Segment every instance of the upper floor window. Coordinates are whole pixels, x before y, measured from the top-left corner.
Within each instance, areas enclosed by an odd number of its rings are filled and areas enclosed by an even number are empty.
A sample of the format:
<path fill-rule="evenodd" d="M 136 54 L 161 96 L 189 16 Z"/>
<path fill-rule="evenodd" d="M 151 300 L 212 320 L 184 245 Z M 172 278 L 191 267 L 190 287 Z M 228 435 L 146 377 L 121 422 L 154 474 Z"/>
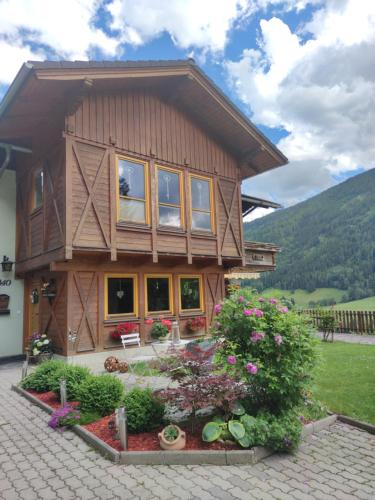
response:
<path fill-rule="evenodd" d="M 191 222 L 193 230 L 200 231 L 213 232 L 213 215 L 212 211 L 213 201 L 213 192 L 212 179 L 200 176 L 190 174 L 190 181 L 191 205 Z"/>
<path fill-rule="evenodd" d="M 176 228 L 183 228 L 183 204 L 181 171 L 159 166 L 157 168 L 158 196 L 158 220 L 160 226 L 168 226 Z"/>
<path fill-rule="evenodd" d="M 33 192 L 32 209 L 34 210 L 42 206 L 43 202 L 43 170 L 39 170 L 34 174 L 33 185 Z"/>
<path fill-rule="evenodd" d="M 148 211 L 148 197 L 147 178 L 148 174 L 147 167 L 147 163 L 142 161 L 123 157 L 118 157 L 118 189 L 119 201 L 118 220 L 135 223 L 148 224 L 149 220 Z"/>

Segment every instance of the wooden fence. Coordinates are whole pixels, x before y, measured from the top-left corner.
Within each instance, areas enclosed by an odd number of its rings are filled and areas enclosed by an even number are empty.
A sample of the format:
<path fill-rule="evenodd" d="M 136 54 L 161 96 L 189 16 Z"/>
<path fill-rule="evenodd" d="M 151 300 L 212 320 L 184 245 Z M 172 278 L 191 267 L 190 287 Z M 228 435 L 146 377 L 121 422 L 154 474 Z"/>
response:
<path fill-rule="evenodd" d="M 337 332 L 346 333 L 371 334 L 375 334 L 375 311 L 355 311 L 337 310 L 333 309 L 325 312 L 333 314 L 338 325 L 336 329 Z M 320 311 L 315 309 L 300 310 L 299 312 L 310 316 L 316 328 L 320 329 L 321 318 L 320 315 Z"/>

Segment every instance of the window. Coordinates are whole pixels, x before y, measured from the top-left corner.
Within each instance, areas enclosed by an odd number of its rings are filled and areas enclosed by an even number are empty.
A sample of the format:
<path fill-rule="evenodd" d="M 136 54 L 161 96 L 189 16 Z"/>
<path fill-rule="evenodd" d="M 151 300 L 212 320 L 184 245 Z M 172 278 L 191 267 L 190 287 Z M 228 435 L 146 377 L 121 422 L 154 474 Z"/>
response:
<path fill-rule="evenodd" d="M 202 278 L 201 275 L 180 275 L 179 278 L 179 293 L 180 309 L 182 312 L 189 311 L 202 311 L 204 307 L 203 298 Z"/>
<path fill-rule="evenodd" d="M 146 314 L 151 313 L 173 313 L 172 283 L 172 279 L 171 275 L 146 275 L 145 278 L 146 306 Z"/>
<path fill-rule="evenodd" d="M 106 318 L 113 316 L 138 316 L 137 291 L 137 275 L 130 275 L 114 274 L 114 275 L 105 275 L 105 314 Z"/>
<path fill-rule="evenodd" d="M 191 175 L 190 180 L 191 206 L 191 222 L 193 230 L 200 231 L 213 232 L 213 216 L 212 212 L 213 196 L 212 179 L 199 176 Z"/>
<path fill-rule="evenodd" d="M 43 202 L 43 170 L 39 170 L 34 174 L 33 195 L 32 209 L 34 210 L 42 206 Z"/>
<path fill-rule="evenodd" d="M 135 223 L 148 224 L 149 219 L 147 201 L 148 197 L 147 180 L 148 171 L 147 170 L 147 163 L 123 157 L 118 157 L 118 193 L 119 197 L 118 220 Z"/>
<path fill-rule="evenodd" d="M 158 218 L 160 226 L 168 226 L 178 228 L 183 227 L 182 185 L 181 178 L 181 172 L 177 170 L 157 166 L 158 197 Z"/>

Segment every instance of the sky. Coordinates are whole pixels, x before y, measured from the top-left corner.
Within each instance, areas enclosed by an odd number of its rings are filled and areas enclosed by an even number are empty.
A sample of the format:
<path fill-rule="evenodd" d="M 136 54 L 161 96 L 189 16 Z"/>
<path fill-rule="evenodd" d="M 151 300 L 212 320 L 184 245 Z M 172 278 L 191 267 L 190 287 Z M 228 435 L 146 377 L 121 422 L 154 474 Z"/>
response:
<path fill-rule="evenodd" d="M 243 190 L 248 194 L 273 200 L 285 206 L 291 206 L 375 165 L 375 0 L 78 0 L 0 0 L 0 98 L 4 93 L 25 60 L 176 59 L 191 57 L 289 159 L 288 165 L 244 181 Z M 259 216 L 271 212 L 259 208 L 253 215 Z"/>

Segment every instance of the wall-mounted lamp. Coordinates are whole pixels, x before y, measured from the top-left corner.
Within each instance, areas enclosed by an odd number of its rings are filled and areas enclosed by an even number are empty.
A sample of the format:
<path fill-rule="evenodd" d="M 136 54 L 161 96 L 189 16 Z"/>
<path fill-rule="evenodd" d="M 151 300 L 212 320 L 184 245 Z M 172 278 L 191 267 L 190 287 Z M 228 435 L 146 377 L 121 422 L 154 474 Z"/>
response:
<path fill-rule="evenodd" d="M 1 263 L 3 273 L 4 272 L 8 272 L 12 271 L 13 264 L 14 262 L 9 259 L 10 258 L 4 255 L 3 257 L 3 261 Z"/>

